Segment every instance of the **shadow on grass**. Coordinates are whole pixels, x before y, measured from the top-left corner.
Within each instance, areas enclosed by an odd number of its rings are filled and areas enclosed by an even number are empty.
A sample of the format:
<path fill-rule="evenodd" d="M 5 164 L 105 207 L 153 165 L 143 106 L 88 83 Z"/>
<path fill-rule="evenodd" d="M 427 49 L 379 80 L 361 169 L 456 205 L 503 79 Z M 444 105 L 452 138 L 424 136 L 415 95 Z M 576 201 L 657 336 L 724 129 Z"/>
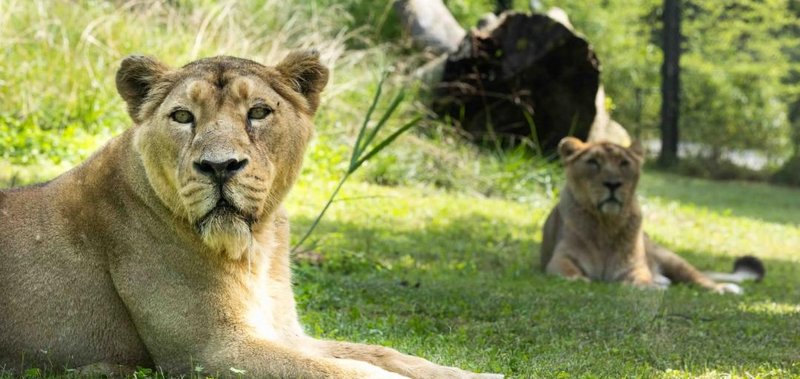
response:
<path fill-rule="evenodd" d="M 503 235 L 504 223 L 477 216 L 466 216 L 445 224 L 420 230 L 399 230 L 390 226 L 325 222 L 317 236 L 325 239 L 318 252 L 326 258 L 321 267 L 299 266 L 296 277 L 298 299 L 303 320 L 313 334 L 328 338 L 353 340 L 387 345 L 446 364 L 479 371 L 503 372 L 512 377 L 554 377 L 563 372 L 573 376 L 593 375 L 598 377 L 653 376 L 675 368 L 694 376 L 716 370 L 721 373 L 766 372 L 777 369 L 779 374 L 800 374 L 797 349 L 800 326 L 800 291 L 800 263 L 775 259 L 766 260 L 769 275 L 763 283 L 747 284 L 745 296 L 720 296 L 682 284 L 665 291 L 643 291 L 616 284 L 571 282 L 543 275 L 538 268 L 538 244 L 526 237 Z M 701 269 L 724 269 L 732 264 L 706 254 L 684 253 L 684 257 Z M 344 270 L 337 269 L 336 261 L 351 259 L 356 255 L 369 263 Z M 298 229 L 310 219 L 294 223 Z"/>
<path fill-rule="evenodd" d="M 320 251 L 326 264 L 339 267 L 342 260 L 356 260 L 352 264 L 365 267 L 379 266 L 388 269 L 406 269 L 422 272 L 429 272 L 436 276 L 438 272 L 484 272 L 497 274 L 528 275 L 538 270 L 538 227 L 528 227 L 509 223 L 477 214 L 470 214 L 465 216 L 447 216 L 447 222 L 429 221 L 425 225 L 399 226 L 385 222 L 360 222 L 354 223 L 330 221 L 323 221 L 312 240 L 316 238 L 318 243 L 325 247 Z M 292 218 L 293 230 L 298 234 L 311 223 L 312 219 Z"/>
<path fill-rule="evenodd" d="M 643 175 L 639 193 L 646 197 L 658 197 L 679 202 L 683 204 L 692 204 L 707 208 L 720 214 L 744 217 L 778 223 L 800 225 L 800 189 L 770 185 L 762 183 L 740 182 L 725 182 L 702 180 L 659 172 L 653 175 L 647 173 Z"/>

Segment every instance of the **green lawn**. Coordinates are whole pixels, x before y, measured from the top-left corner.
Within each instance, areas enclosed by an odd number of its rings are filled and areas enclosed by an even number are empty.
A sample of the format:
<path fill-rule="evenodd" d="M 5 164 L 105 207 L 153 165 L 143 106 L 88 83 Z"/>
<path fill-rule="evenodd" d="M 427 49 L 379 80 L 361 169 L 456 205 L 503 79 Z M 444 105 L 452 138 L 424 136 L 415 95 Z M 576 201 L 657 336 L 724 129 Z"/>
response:
<path fill-rule="evenodd" d="M 296 268 L 296 291 L 303 320 L 310 334 L 327 338 L 383 344 L 442 363 L 479 371 L 503 372 L 510 377 L 598 377 L 800 377 L 800 195 L 800 191 L 757 184 L 708 182 L 648 171 L 641 184 L 649 234 L 682 254 L 703 269 L 728 270 L 735 255 L 754 254 L 764 259 L 769 273 L 764 282 L 745 285 L 745 296 L 719 296 L 681 285 L 666 291 L 644 291 L 613 284 L 569 282 L 542 275 L 538 267 L 539 230 L 553 200 L 539 197 L 524 203 L 422 188 L 386 187 L 356 182 L 348 183 L 313 236 L 312 251 L 322 256 L 321 266 L 300 262 Z M 287 204 L 292 215 L 295 239 L 310 224 L 336 182 L 313 183 L 308 175 L 302 178 Z M 3 187 L 9 184 L 8 172 L 1 172 Z"/>
<path fill-rule="evenodd" d="M 637 290 L 614 284 L 568 282 L 541 274 L 538 265 L 539 230 L 553 200 L 522 203 L 412 188 L 390 188 L 358 183 L 347 186 L 316 233 L 319 243 L 314 250 L 326 258 L 321 267 L 298 266 L 296 282 L 302 317 L 310 332 L 322 337 L 384 344 L 443 363 L 476 370 L 502 372 L 511 377 L 752 377 L 800 377 L 800 191 L 757 184 L 709 182 L 650 172 L 643 178 L 642 189 L 647 217 L 646 229 L 654 238 L 681 253 L 703 270 L 729 270 L 734 257 L 753 253 L 766 261 L 768 276 L 763 283 L 747 284 L 745 296 L 719 296 L 679 284 L 666 292 Z M 325 188 L 303 179 L 287 204 L 293 215 L 295 236 L 311 222 L 332 183 Z"/>

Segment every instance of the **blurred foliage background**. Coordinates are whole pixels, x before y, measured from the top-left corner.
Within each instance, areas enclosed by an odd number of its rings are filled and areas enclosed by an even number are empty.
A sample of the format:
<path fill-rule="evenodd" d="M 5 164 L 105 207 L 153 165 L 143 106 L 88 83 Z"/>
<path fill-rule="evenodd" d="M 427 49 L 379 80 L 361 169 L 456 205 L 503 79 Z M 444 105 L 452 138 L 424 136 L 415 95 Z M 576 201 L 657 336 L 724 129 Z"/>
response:
<path fill-rule="evenodd" d="M 0 2 L 0 155 L 6 166 L 40 164 L 71 165 L 81 161 L 104 141 L 131 124 L 113 86 L 114 73 L 122 56 L 138 52 L 153 55 L 174 67 L 200 57 L 220 54 L 239 55 L 272 64 L 293 48 L 317 48 L 334 72 L 318 122 L 320 140 L 330 151 L 311 153 L 321 160 L 319 170 L 341 172 L 346 148 L 381 74 L 390 67 L 395 72 L 388 87 L 410 86 L 417 91 L 419 102 L 406 104 L 397 125 L 424 111 L 424 85 L 410 75 L 432 57 L 414 48 L 402 29 L 389 1 L 345 0 L 322 0 L 290 2 L 272 0 L 234 1 L 32 1 L 8 0 Z M 800 3 L 789 0 L 742 1 L 728 0 L 688 0 L 683 2 L 683 44 L 680 130 L 682 141 L 697 144 L 684 165 L 685 172 L 704 176 L 768 179 L 783 166 L 797 165 L 800 148 L 800 25 Z M 635 136 L 656 142 L 659 134 L 661 0 L 544 0 L 535 2 L 543 10 L 555 5 L 567 11 L 577 29 L 592 42 L 602 63 L 602 75 L 613 116 Z M 483 193 L 527 193 L 529 187 L 514 190 L 515 182 L 524 178 L 548 187 L 550 173 L 524 152 L 477 152 L 444 124 L 428 120 L 418 132 L 401 140 L 394 152 L 374 160 L 365 170 L 366 179 L 383 184 L 420 183 L 447 188 L 457 186 Z M 481 15 L 496 8 L 493 0 L 446 0 L 446 4 L 463 26 L 470 28 Z M 737 167 L 729 162 L 731 151 L 758 156 L 756 167 Z M 529 11 L 528 1 L 513 1 L 515 10 Z M 796 170 L 784 170 L 790 181 Z"/>

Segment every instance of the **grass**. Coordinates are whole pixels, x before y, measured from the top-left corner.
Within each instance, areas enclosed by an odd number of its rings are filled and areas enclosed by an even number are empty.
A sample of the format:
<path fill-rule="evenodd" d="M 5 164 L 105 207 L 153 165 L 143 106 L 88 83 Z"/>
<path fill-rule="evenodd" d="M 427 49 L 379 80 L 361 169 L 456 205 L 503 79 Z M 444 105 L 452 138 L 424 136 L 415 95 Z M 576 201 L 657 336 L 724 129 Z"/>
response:
<path fill-rule="evenodd" d="M 346 184 L 311 238 L 316 265 L 300 258 L 295 272 L 296 291 L 302 320 L 311 335 L 386 345 L 445 364 L 476 370 L 502 372 L 514 378 L 543 377 L 575 378 L 590 377 L 770 377 L 779 378 L 800 376 L 800 301 L 800 190 L 731 182 L 717 183 L 649 171 L 645 176 L 641 187 L 647 214 L 646 229 L 655 239 L 678 251 L 703 270 L 728 270 L 735 255 L 754 254 L 765 260 L 769 274 L 764 282 L 745 285 L 746 294 L 742 297 L 713 295 L 689 286 L 676 286 L 665 292 L 638 290 L 614 284 L 568 282 L 542 275 L 538 268 L 539 231 L 553 200 L 541 194 L 524 202 L 424 187 L 387 187 L 357 181 Z M 338 182 L 320 181 L 306 173 L 288 199 L 295 241 L 310 224 Z M 758 207 L 749 207 L 747 199 L 760 199 Z"/>
<path fill-rule="evenodd" d="M 480 370 L 504 372 L 512 377 L 749 377 L 799 377 L 800 315 L 800 191 L 759 185 L 686 180 L 659 173 L 647 173 L 642 186 L 649 233 L 705 270 L 729 270 L 734 256 L 754 254 L 765 260 L 769 273 L 765 282 L 745 285 L 747 293 L 741 297 L 713 295 L 688 286 L 676 286 L 665 292 L 641 291 L 614 284 L 571 283 L 542 275 L 538 269 L 539 231 L 552 201 L 545 198 L 526 203 L 433 190 L 382 187 L 362 183 L 347 186 L 341 195 L 343 200 L 329 210 L 328 218 L 319 226 L 317 252 L 324 258 L 321 266 L 299 266 L 297 292 L 304 321 L 312 332 L 323 337 L 385 344 L 444 363 Z M 303 180 L 289 201 L 296 230 L 306 225 L 325 192 L 316 193 Z M 725 206 L 708 201 L 708 192 L 732 201 Z M 743 199 L 761 198 L 757 213 Z"/>
<path fill-rule="evenodd" d="M 369 161 L 345 184 L 297 258 L 295 281 L 301 316 L 310 334 L 321 337 L 383 344 L 442 363 L 480 371 L 502 372 L 513 378 L 719 377 L 800 378 L 800 190 L 751 183 L 706 181 L 647 171 L 640 186 L 649 234 L 705 270 L 728 270 L 735 255 L 754 254 L 765 260 L 769 275 L 763 283 L 745 285 L 745 296 L 717 296 L 683 285 L 664 292 L 641 291 L 614 284 L 568 282 L 542 275 L 538 267 L 539 231 L 561 185 L 559 169 L 522 151 L 488 152 L 466 144 L 446 126 L 425 119 L 419 129 L 407 134 Z M 359 0 L 291 2 L 260 0 L 249 2 L 221 1 L 61 2 L 0 0 L 0 188 L 47 180 L 84 159 L 104 141 L 130 124 L 113 87 L 113 73 L 122 56 L 140 51 L 176 66 L 196 57 L 219 54 L 239 55 L 272 63 L 291 48 L 319 47 L 333 74 L 317 119 L 318 134 L 308 153 L 300 181 L 288 200 L 295 244 L 313 222 L 351 163 L 349 154 L 383 71 L 395 64 L 395 73 L 385 82 L 388 99 L 405 87 L 414 99 L 418 86 L 406 76 L 422 60 L 400 33 L 388 5 Z M 467 24 L 492 7 L 489 0 L 448 0 L 448 6 Z M 393 131 L 425 111 L 423 104 L 404 102 L 386 128 Z M 375 111 L 382 115 L 390 105 L 381 104 Z"/>

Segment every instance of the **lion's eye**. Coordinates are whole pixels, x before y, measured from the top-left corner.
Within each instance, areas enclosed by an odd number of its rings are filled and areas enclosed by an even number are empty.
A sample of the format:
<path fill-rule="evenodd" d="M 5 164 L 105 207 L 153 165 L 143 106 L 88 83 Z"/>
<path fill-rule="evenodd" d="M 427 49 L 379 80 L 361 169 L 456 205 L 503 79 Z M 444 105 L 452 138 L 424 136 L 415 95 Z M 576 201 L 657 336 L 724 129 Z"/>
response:
<path fill-rule="evenodd" d="M 630 161 L 626 160 L 628 159 L 624 159 L 620 162 L 620 166 L 623 167 L 628 167 L 630 165 Z"/>
<path fill-rule="evenodd" d="M 591 158 L 586 161 L 588 165 L 598 168 L 600 167 L 600 164 L 598 160 L 594 158 Z"/>
<path fill-rule="evenodd" d="M 272 113 L 272 111 L 269 107 L 263 106 L 252 107 L 248 112 L 248 118 L 254 120 L 258 120 L 266 118 L 268 115 Z"/>
<path fill-rule="evenodd" d="M 174 121 L 182 124 L 186 124 L 194 122 L 194 117 L 192 113 L 186 110 L 177 110 L 170 114 L 170 118 Z"/>

